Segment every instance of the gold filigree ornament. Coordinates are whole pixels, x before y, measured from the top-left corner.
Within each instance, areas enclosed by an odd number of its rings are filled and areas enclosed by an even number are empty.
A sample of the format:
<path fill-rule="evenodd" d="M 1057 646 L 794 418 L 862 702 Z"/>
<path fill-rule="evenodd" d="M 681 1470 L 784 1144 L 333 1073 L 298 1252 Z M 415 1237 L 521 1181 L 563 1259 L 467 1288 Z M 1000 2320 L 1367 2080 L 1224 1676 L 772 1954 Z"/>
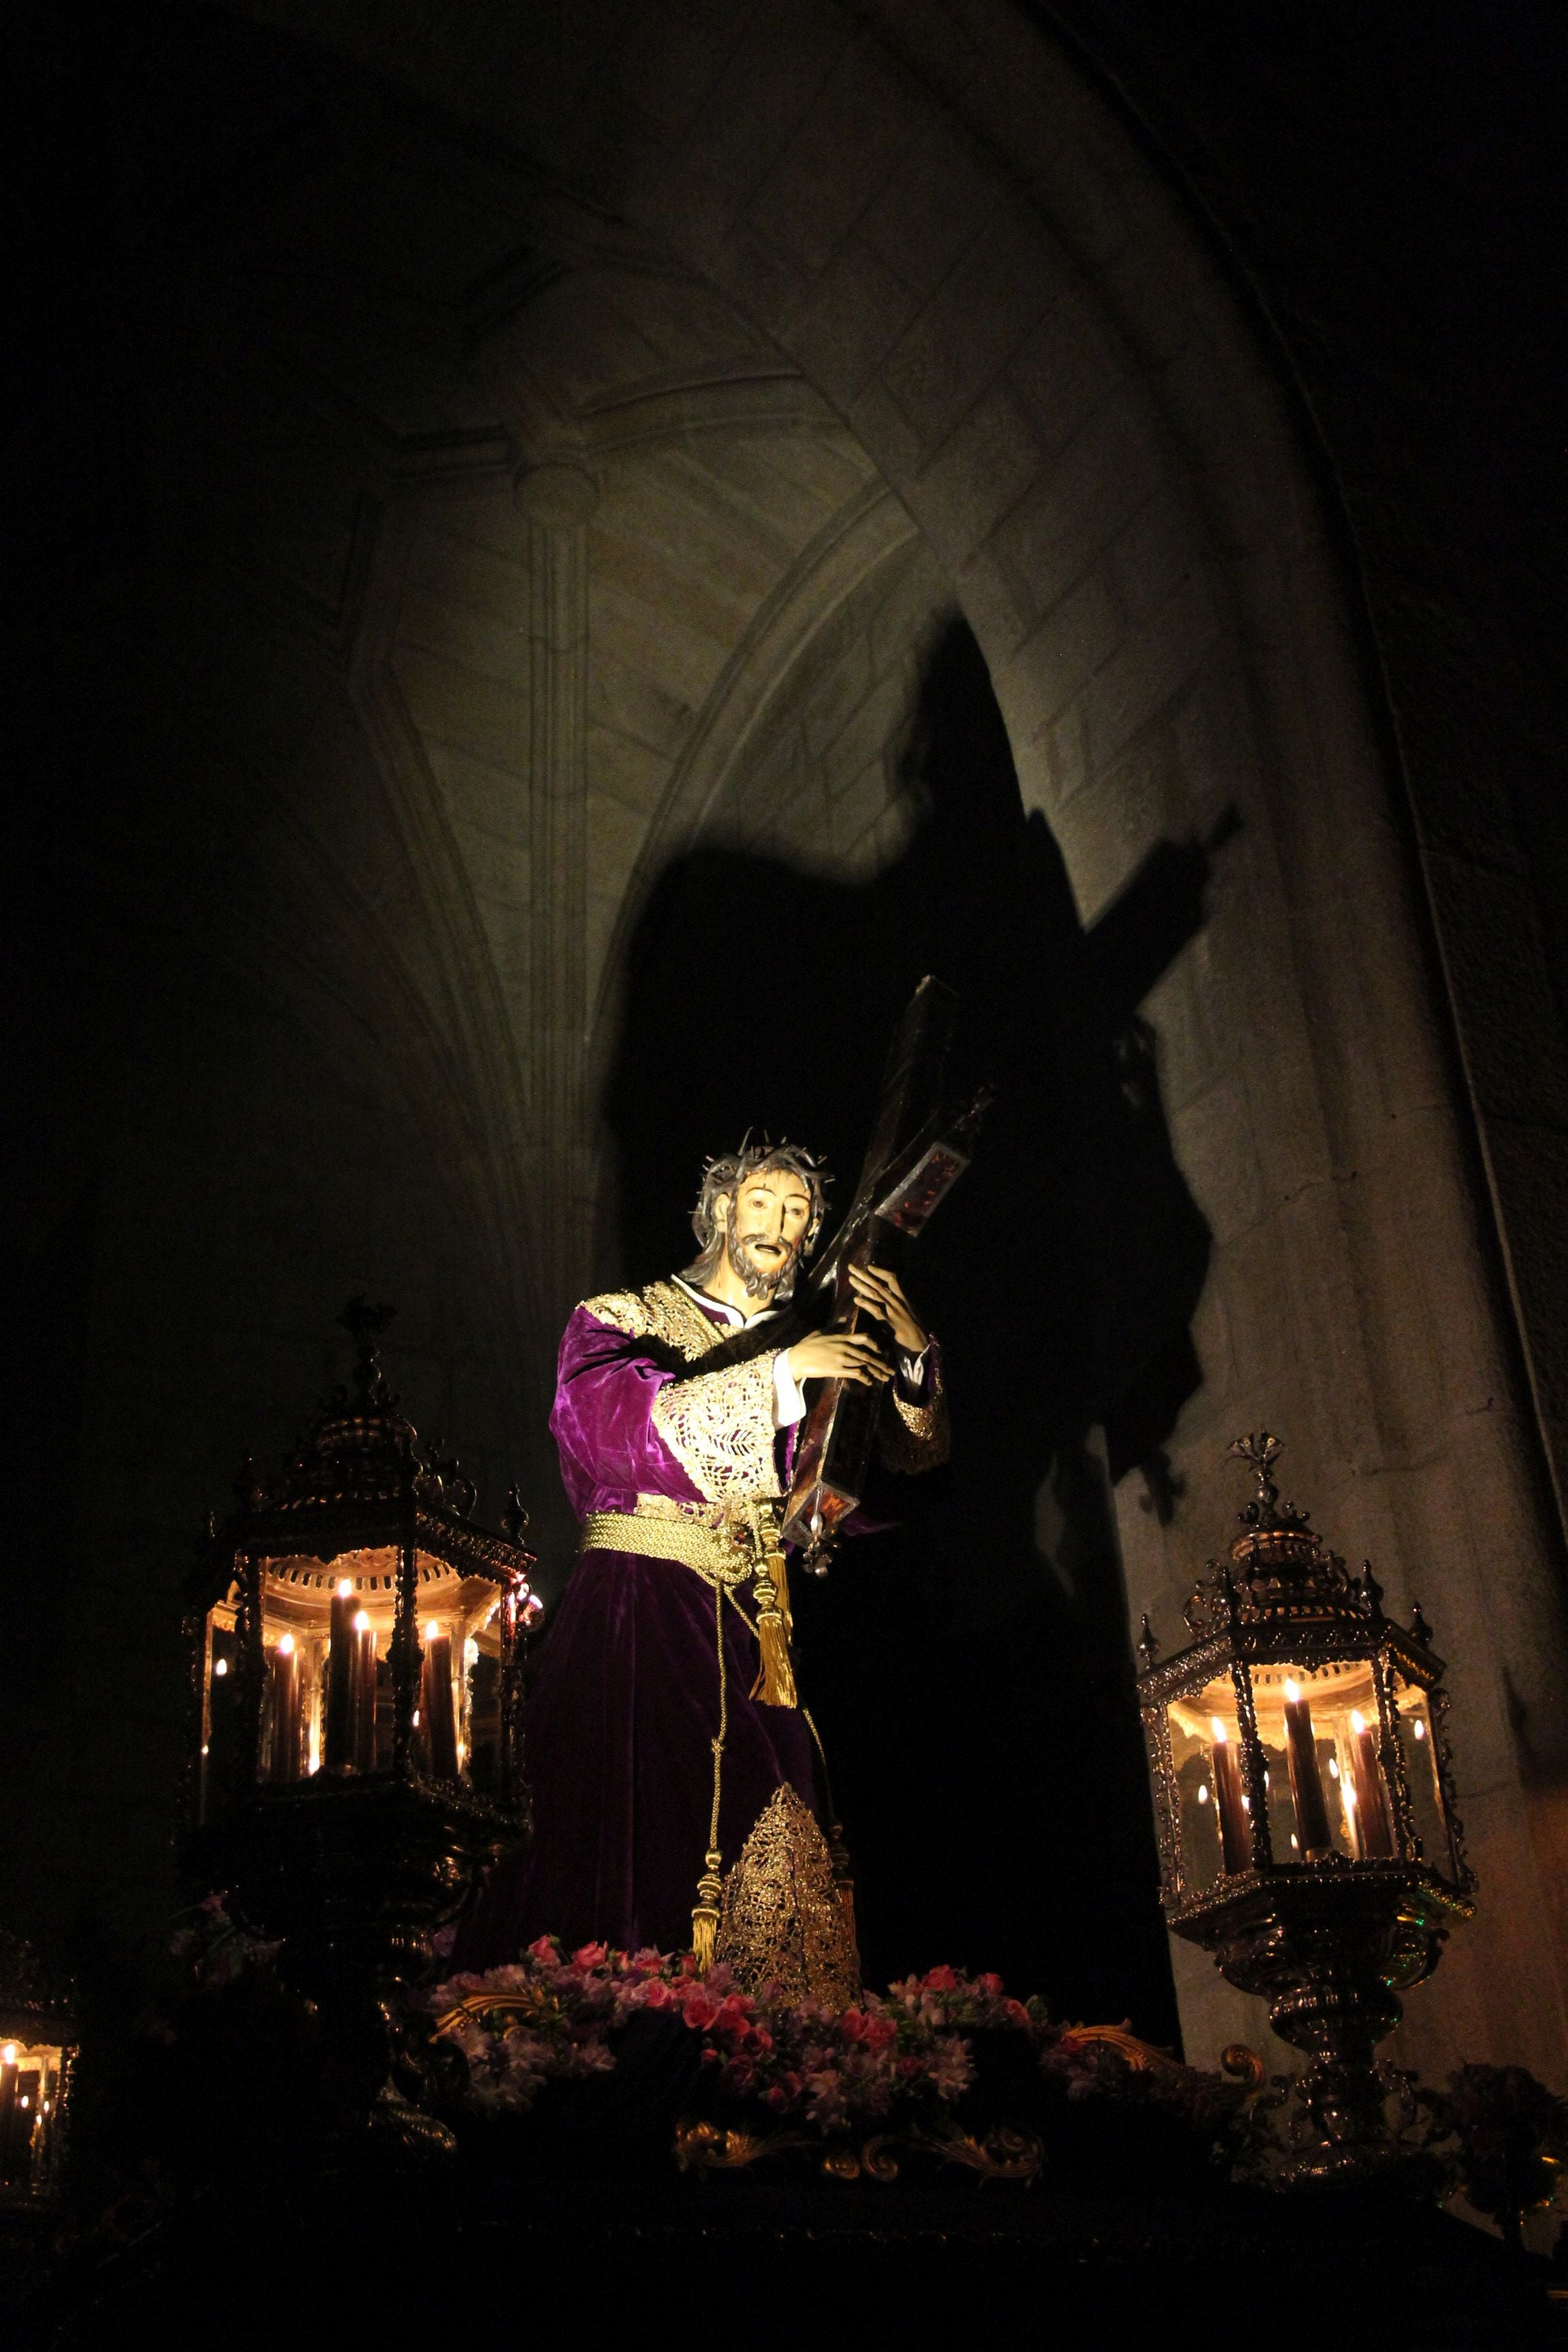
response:
<path fill-rule="evenodd" d="M 851 1923 L 837 1892 L 830 1851 L 815 1817 L 792 1786 L 785 1782 L 774 1793 L 748 1836 L 740 1856 L 725 1878 L 714 1958 L 731 1968 L 739 1984 L 754 1994 L 773 1984 L 787 2000 L 815 1999 L 841 2010 L 860 1998 L 862 1988 L 859 1957 Z"/>
<path fill-rule="evenodd" d="M 885 1467 L 901 1475 L 918 1475 L 944 1465 L 951 1457 L 951 1423 L 946 1396 L 938 1373 L 928 1399 L 916 1402 L 901 1396 L 895 1382 L 889 1392 L 894 1416 L 890 1420 L 884 1410 L 878 1429 L 878 1445 Z"/>
<path fill-rule="evenodd" d="M 668 1279 L 656 1281 L 639 1288 L 605 1293 L 582 1302 L 584 1311 L 630 1338 L 649 1339 L 689 1361 L 698 1361 L 729 1336 L 726 1327 L 712 1320 L 679 1285 Z"/>

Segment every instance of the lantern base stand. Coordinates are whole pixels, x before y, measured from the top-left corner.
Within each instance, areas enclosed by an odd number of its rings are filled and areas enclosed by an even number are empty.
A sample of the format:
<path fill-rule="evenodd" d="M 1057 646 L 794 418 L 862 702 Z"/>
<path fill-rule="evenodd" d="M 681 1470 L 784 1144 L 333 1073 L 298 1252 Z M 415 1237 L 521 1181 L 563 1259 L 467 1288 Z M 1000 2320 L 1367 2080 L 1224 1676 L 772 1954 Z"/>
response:
<path fill-rule="evenodd" d="M 1172 1922 L 1177 1932 L 1208 1948 L 1229 1983 L 1269 2001 L 1269 2026 L 1279 2038 L 1306 2055 L 1309 2063 L 1294 2086 L 1303 2122 L 1298 2149 L 1280 2172 L 1290 2185 L 1349 2183 L 1424 2186 L 1428 2160 L 1402 2143 L 1387 2115 L 1394 2084 L 1375 2053 L 1404 2015 L 1399 1992 L 1419 1983 L 1436 1969 L 1450 1924 L 1468 1916 L 1470 1906 L 1418 1864 L 1330 1864 L 1283 1872 L 1237 1895 L 1193 1906 Z"/>
<path fill-rule="evenodd" d="M 303 1781 L 262 1787 L 197 1832 L 190 1855 L 191 1869 L 205 1888 L 224 1890 L 237 1918 L 263 1938 L 283 1943 L 277 1965 L 285 1982 L 320 2007 L 346 2078 L 359 2086 L 353 2103 L 368 2110 L 378 2131 L 397 2119 L 378 2105 L 398 2058 L 387 2013 L 390 1994 L 426 1974 L 433 1958 L 432 1935 L 458 1910 L 478 1874 L 526 1835 L 526 1819 L 456 1787 L 433 1787 L 387 1772 L 355 1774 L 322 1771 Z"/>

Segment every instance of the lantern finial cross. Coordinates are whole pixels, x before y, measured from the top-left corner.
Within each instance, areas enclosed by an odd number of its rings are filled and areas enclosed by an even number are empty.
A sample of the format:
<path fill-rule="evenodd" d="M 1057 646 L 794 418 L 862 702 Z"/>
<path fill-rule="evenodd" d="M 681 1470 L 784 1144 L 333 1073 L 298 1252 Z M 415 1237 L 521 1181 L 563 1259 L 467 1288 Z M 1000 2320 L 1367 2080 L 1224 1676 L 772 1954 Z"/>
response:
<path fill-rule="evenodd" d="M 1238 1516 L 1242 1525 L 1257 1537 L 1269 1531 L 1297 1531 L 1310 1535 L 1308 1516 L 1288 1499 L 1281 1505 L 1279 1490 L 1272 1476 L 1272 1467 L 1283 1450 L 1281 1442 L 1266 1429 L 1234 1439 L 1227 1450 L 1228 1457 L 1241 1459 L 1252 1466 L 1257 1490 Z"/>
<path fill-rule="evenodd" d="M 1281 1442 L 1266 1429 L 1255 1433 L 1249 1433 L 1234 1440 L 1227 1450 L 1228 1457 L 1242 1459 L 1251 1465 L 1258 1483 L 1253 1517 L 1258 1505 L 1270 1511 L 1279 1500 L 1279 1490 L 1271 1476 L 1272 1466 L 1282 1451 Z"/>
<path fill-rule="evenodd" d="M 380 1380 L 379 1348 L 381 1338 L 397 1311 L 391 1304 L 371 1304 L 362 1292 L 351 1300 L 337 1318 L 339 1326 L 348 1330 L 357 1349 L 354 1374 L 360 1404 L 366 1406 L 381 1402 L 376 1393 Z"/>

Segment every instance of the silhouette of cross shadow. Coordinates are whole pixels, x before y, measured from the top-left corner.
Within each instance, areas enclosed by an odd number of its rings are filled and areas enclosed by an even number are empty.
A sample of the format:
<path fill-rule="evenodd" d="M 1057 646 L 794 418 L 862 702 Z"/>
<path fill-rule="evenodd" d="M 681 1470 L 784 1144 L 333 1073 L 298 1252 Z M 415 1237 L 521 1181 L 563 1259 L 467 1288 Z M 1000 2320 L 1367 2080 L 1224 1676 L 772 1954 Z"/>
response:
<path fill-rule="evenodd" d="M 1149 1504 L 1168 1518 L 1178 1499 L 1162 1448 L 1201 1374 L 1188 1328 L 1207 1272 L 1211 1235 L 1176 1164 L 1160 1098 L 1154 1035 L 1138 1007 L 1203 923 L 1205 888 L 1234 812 L 1201 845 L 1162 841 L 1090 928 L 1080 923 L 1061 854 L 1041 814 L 1024 811 L 1002 718 L 973 635 L 955 619 L 927 658 L 901 782 L 921 813 L 904 854 L 863 886 L 836 881 L 742 849 L 701 845 L 671 864 L 653 891 L 633 941 L 626 1014 L 603 1105 L 618 1160 L 623 1279 L 645 1279 L 684 1261 L 698 1168 L 752 1128 L 823 1150 L 846 1183 L 858 1166 L 889 1036 L 915 981 L 933 970 L 960 992 L 954 1084 L 987 1077 L 998 1090 L 976 1160 L 910 1262 L 910 1291 L 941 1339 L 953 1411 L 953 1462 L 943 1473 L 896 1485 L 900 1528 L 855 1546 L 798 1610 L 805 1668 L 858 1856 L 864 1949 L 872 1973 L 947 1958 L 994 1967 L 1077 2013 L 1134 2017 L 1159 2041 L 1177 2039 L 1109 1487 L 1140 1470 Z"/>

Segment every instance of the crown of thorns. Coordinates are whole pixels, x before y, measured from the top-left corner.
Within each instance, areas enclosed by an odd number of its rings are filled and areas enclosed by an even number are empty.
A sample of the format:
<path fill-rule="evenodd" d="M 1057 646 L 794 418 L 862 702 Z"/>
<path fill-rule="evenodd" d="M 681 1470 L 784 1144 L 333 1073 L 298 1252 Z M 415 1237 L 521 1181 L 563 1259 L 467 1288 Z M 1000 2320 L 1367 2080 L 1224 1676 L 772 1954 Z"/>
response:
<path fill-rule="evenodd" d="M 786 1170 L 799 1178 L 810 1193 L 813 1213 L 804 1246 L 808 1251 L 815 1242 L 826 1211 L 826 1194 L 832 1179 L 824 1163 L 814 1154 L 783 1138 L 775 1144 L 765 1137 L 753 1144 L 749 1133 L 737 1151 L 710 1158 L 703 1167 L 700 1193 L 690 1221 L 700 1249 L 710 1249 L 720 1232 L 716 1203 L 722 1195 L 732 1195 L 747 1177 L 772 1169 Z"/>

